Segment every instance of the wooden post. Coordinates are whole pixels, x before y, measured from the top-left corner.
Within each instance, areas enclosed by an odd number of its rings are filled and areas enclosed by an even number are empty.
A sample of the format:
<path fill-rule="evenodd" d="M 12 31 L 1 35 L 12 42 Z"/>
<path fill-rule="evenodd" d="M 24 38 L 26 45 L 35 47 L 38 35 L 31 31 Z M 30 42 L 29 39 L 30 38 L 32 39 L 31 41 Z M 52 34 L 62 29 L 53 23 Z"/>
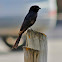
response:
<path fill-rule="evenodd" d="M 24 62 L 47 62 L 47 38 L 45 34 L 37 32 L 32 30 L 28 30 L 27 33 L 27 34 L 26 46 L 24 46 Z"/>

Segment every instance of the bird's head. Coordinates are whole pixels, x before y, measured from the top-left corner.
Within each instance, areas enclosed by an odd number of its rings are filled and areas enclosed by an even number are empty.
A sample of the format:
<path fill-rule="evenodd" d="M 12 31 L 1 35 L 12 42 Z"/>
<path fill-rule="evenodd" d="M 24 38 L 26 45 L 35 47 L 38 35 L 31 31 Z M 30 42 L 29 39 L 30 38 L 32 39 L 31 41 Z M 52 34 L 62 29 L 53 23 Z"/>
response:
<path fill-rule="evenodd" d="M 37 13 L 39 9 L 41 9 L 39 6 L 35 5 L 33 6 L 31 6 L 29 11 L 32 11 Z"/>

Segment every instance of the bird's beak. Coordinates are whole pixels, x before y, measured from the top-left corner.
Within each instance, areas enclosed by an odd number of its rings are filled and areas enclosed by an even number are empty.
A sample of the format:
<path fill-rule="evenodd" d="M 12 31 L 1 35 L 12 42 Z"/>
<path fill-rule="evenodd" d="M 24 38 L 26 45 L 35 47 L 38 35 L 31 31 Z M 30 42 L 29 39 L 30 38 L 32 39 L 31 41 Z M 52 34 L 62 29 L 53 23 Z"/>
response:
<path fill-rule="evenodd" d="M 39 9 L 41 9 L 40 6 Z"/>

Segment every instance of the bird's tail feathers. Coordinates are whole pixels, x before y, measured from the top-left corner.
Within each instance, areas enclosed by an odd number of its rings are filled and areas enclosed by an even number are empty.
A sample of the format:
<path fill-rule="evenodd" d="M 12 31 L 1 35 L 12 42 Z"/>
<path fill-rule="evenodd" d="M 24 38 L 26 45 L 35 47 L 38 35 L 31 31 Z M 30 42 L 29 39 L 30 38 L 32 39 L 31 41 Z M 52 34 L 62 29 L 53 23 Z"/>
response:
<path fill-rule="evenodd" d="M 22 33 L 20 33 L 13 47 L 11 48 L 13 49 L 17 49 L 20 39 L 22 35 Z"/>

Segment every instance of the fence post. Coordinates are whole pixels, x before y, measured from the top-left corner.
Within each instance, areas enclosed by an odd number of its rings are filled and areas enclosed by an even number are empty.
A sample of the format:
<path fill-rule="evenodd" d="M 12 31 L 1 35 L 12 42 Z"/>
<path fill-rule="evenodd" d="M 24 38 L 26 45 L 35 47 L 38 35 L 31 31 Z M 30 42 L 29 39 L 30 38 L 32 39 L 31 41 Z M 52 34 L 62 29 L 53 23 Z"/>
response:
<path fill-rule="evenodd" d="M 47 62 L 47 38 L 45 34 L 34 31 L 30 29 L 30 30 L 27 31 L 27 35 L 26 46 L 22 47 L 24 48 L 24 62 Z"/>

